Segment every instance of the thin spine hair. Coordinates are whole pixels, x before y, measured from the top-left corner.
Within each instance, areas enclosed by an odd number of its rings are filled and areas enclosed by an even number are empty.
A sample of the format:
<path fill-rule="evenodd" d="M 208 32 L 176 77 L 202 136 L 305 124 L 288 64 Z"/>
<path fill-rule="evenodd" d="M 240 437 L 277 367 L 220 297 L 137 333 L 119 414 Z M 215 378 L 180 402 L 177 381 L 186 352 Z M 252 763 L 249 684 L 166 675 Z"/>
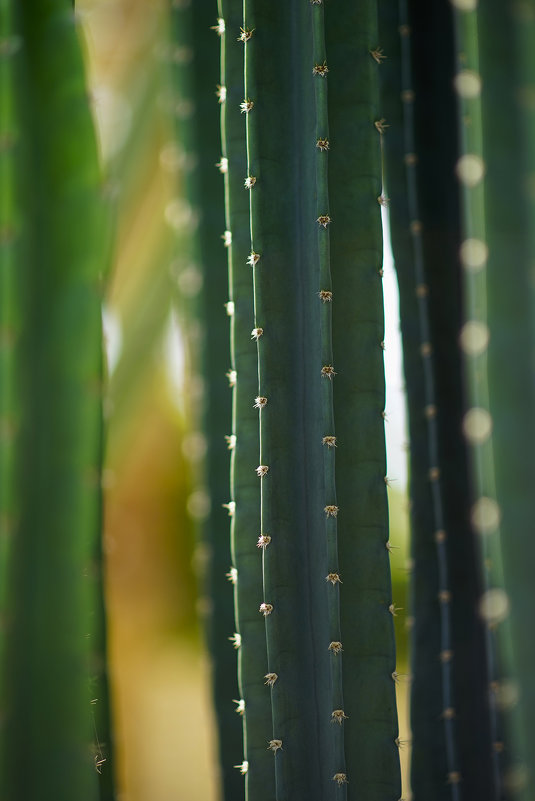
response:
<path fill-rule="evenodd" d="M 438 430 L 435 415 L 426 415 L 429 465 L 428 477 L 431 484 L 431 490 L 439 586 L 439 592 L 445 600 L 440 603 L 440 652 L 437 656 L 441 673 L 443 711 L 455 709 L 453 686 L 451 622 L 450 605 L 451 595 L 445 530 L 438 447 Z M 436 408 L 435 385 L 433 374 L 432 349 L 430 343 L 430 325 L 427 292 L 422 290 L 425 286 L 425 273 L 421 223 L 419 219 L 419 206 L 416 175 L 417 159 L 405 158 L 408 189 L 408 198 L 415 282 L 419 311 L 420 351 L 425 379 L 425 396 L 422 400 L 424 408 Z M 406 0 L 400 0 L 399 12 L 400 20 L 402 85 L 405 149 L 406 154 L 415 154 L 414 120 L 412 106 L 414 95 L 412 84 L 410 27 Z M 443 780 L 450 785 L 452 801 L 461 801 L 460 785 L 461 777 L 459 772 L 455 717 L 451 714 L 442 714 L 445 736 L 447 775 Z"/>
<path fill-rule="evenodd" d="M 348 716 L 344 710 L 342 674 L 343 666 L 342 648 L 334 650 L 331 646 L 333 642 L 341 644 L 342 640 L 340 621 L 340 591 L 341 580 L 339 572 L 337 534 L 337 508 L 335 471 L 336 445 L 333 394 L 333 378 L 332 307 L 336 301 L 332 289 L 332 280 L 330 266 L 330 237 L 329 226 L 319 221 L 329 218 L 328 156 L 330 146 L 328 115 L 328 72 L 325 42 L 324 8 L 322 3 L 311 3 L 313 39 L 313 73 L 316 114 L 315 148 L 316 152 L 316 192 L 317 232 L 320 286 L 317 294 L 321 323 L 322 399 L 324 430 L 323 445 L 324 478 L 325 490 L 324 509 L 336 509 L 336 514 L 324 514 L 328 571 L 325 578 L 329 582 L 328 595 L 329 643 L 324 644 L 330 651 L 332 707 L 331 718 L 326 723 L 331 729 L 333 744 L 332 752 L 334 761 L 330 768 L 330 774 L 339 787 L 338 795 L 342 798 L 347 798 L 347 779 L 344 746 L 344 725 Z M 332 368 L 325 374 L 325 366 Z"/>

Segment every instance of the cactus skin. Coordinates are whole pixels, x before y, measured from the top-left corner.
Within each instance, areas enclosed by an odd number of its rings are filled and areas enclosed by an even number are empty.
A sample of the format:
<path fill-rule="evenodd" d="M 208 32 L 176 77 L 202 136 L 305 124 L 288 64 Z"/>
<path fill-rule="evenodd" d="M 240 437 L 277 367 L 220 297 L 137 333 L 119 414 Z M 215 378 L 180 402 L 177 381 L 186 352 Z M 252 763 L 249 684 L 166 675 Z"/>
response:
<path fill-rule="evenodd" d="M 256 525 L 273 538 L 263 558 L 263 585 L 258 586 L 258 602 L 271 603 L 274 611 L 265 617 L 268 660 L 264 672 L 279 675 L 271 690 L 272 728 L 264 739 L 283 742 L 273 755 L 277 801 L 298 797 L 334 799 L 336 790 L 331 752 L 329 633 L 327 616 L 326 557 L 323 503 L 322 400 L 318 289 L 319 280 L 316 247 L 315 171 L 316 157 L 311 13 L 309 4 L 291 8 L 257 2 L 245 2 L 243 28 L 255 31 L 246 45 L 245 96 L 255 103 L 247 115 L 248 174 L 257 178 L 251 193 L 251 249 L 261 256 L 254 269 L 255 326 L 265 331 L 258 341 L 258 395 L 269 398 L 266 406 L 259 413 L 260 445 L 259 464 L 269 465 L 269 472 L 261 480 L 261 503 Z M 285 91 L 282 76 L 292 74 L 294 91 Z M 304 141 L 308 143 L 309 158 L 295 158 Z"/>
<path fill-rule="evenodd" d="M 340 509 L 338 526 L 340 568 L 344 583 L 341 592 L 341 628 L 344 647 L 344 704 L 349 720 L 345 723 L 348 799 L 396 800 L 401 796 L 397 742 L 398 733 L 394 683 L 395 655 L 389 558 L 384 429 L 384 373 L 382 344 L 384 330 L 381 274 L 382 252 L 380 209 L 377 200 L 381 193 L 380 135 L 375 125 L 383 116 L 379 106 L 377 64 L 369 52 L 378 46 L 377 11 L 374 3 L 344 4 L 343 8 L 326 6 L 326 39 L 329 70 L 329 114 L 331 149 L 329 156 L 329 178 L 331 226 L 331 268 L 333 283 L 333 346 L 337 375 L 334 381 L 334 409 L 337 432 L 337 492 Z"/>
<path fill-rule="evenodd" d="M 328 111 L 328 77 L 319 73 L 314 78 L 316 113 L 315 145 L 316 149 L 316 219 L 320 220 L 330 210 L 329 187 L 329 157 L 330 141 Z M 319 224 L 317 228 L 317 240 L 319 263 L 319 284 L 318 301 L 321 317 L 321 356 L 322 370 L 334 364 L 332 328 L 333 302 L 330 256 L 330 226 Z M 327 558 L 328 572 L 326 577 L 328 593 L 329 639 L 331 643 L 344 642 L 340 624 L 340 599 L 342 580 L 340 573 L 338 554 L 338 515 L 325 514 L 325 536 L 327 544 Z M 344 659 L 342 654 L 331 650 L 330 657 L 332 693 L 331 697 L 332 739 L 335 776 L 348 777 L 344 748 L 346 721 L 343 686 Z M 337 499 L 335 465 L 337 448 L 336 444 L 334 410 L 334 379 L 323 380 L 323 450 L 324 466 L 325 510 L 332 506 L 337 509 Z M 325 17 L 323 4 L 313 4 L 312 9 L 313 49 L 314 71 L 327 64 L 325 41 Z M 337 796 L 347 799 L 347 783 L 341 782 Z"/>
<path fill-rule="evenodd" d="M 2 795 L 12 801 L 42 799 L 93 801 L 98 797 L 98 778 L 91 746 L 93 736 L 88 682 L 90 614 L 96 607 L 91 576 L 98 534 L 102 343 L 99 277 L 102 269 L 100 179 L 95 142 L 87 101 L 81 57 L 70 2 L 19 2 L 13 9 L 14 31 L 21 41 L 20 72 L 17 77 L 21 110 L 20 139 L 25 168 L 20 178 L 24 209 L 22 228 L 24 259 L 19 265 L 24 281 L 24 326 L 20 342 L 23 376 L 17 491 L 24 494 L 10 548 L 3 678 L 3 721 L 1 767 Z"/>
<path fill-rule="evenodd" d="M 381 17 L 386 59 L 380 70 L 386 74 L 385 96 L 389 105 L 385 115 L 391 124 L 385 136 L 388 194 L 391 198 L 392 240 L 399 282 L 405 370 L 407 379 L 411 441 L 411 487 L 413 534 L 413 672 L 411 721 L 413 726 L 412 787 L 415 797 L 455 798 L 465 792 L 472 798 L 493 798 L 492 757 L 483 630 L 476 611 L 481 581 L 474 539 L 469 523 L 470 500 L 466 450 L 461 434 L 462 398 L 461 364 L 457 344 L 461 324 L 459 248 L 459 210 L 454 168 L 457 157 L 455 100 L 452 91 L 453 55 L 451 10 L 446 2 L 430 6 L 417 2 L 401 3 L 399 24 Z M 441 663 L 437 653 L 453 651 L 452 659 Z M 392 34 L 400 26 L 402 51 Z M 406 179 L 400 173 L 401 160 L 405 160 Z M 436 142 L 440 147 L 441 159 L 436 158 Z M 403 76 L 398 75 L 401 60 Z"/>

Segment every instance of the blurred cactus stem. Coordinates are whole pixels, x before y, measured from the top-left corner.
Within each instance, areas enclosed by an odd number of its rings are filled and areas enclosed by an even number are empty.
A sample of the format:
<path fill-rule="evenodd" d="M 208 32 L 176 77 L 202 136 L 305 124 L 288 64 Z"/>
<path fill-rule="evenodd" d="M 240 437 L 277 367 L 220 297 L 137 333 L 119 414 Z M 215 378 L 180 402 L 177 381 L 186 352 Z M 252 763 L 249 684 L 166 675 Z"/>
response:
<path fill-rule="evenodd" d="M 474 456 L 476 497 L 470 514 L 484 546 L 486 586 L 478 607 L 490 637 L 498 645 L 497 671 L 490 686 L 492 703 L 506 719 L 503 791 L 509 799 L 535 800 L 535 751 L 531 729 L 535 708 L 533 615 L 535 611 L 532 571 L 535 555 L 532 533 L 535 508 L 530 464 L 535 438 L 533 366 L 535 347 L 533 266 L 535 258 L 533 171 L 535 166 L 534 58 L 535 6 L 534 2 L 465 4 L 454 1 L 458 42 L 458 70 L 455 81 L 460 107 L 460 127 L 464 150 L 456 169 L 465 205 L 465 238 L 461 247 L 467 299 L 466 319 L 460 336 L 470 390 L 470 405 L 464 418 L 464 431 Z M 496 745 L 504 750 L 502 739 Z"/>
<path fill-rule="evenodd" d="M 100 615 L 95 578 L 100 568 L 94 557 L 99 551 L 102 365 L 101 276 L 104 265 L 101 178 L 80 50 L 71 1 L 4 2 L 0 4 L 1 49 L 0 164 L 2 181 L 0 262 L 2 297 L 1 315 L 2 454 L 2 659 L 1 672 L 0 795 L 13 801 L 96 801 L 99 797 L 99 774 L 112 770 L 101 747 L 108 735 L 96 731 L 89 677 L 92 672 L 94 617 Z"/>

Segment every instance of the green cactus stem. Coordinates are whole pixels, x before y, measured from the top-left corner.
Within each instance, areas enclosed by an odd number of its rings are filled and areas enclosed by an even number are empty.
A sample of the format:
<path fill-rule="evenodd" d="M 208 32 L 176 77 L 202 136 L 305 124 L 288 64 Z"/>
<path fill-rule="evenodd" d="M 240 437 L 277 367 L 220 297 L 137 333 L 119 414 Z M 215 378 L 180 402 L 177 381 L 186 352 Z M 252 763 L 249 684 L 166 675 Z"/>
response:
<path fill-rule="evenodd" d="M 533 748 L 530 727 L 535 697 L 529 669 L 534 653 L 531 632 L 533 607 L 530 592 L 531 537 L 523 538 L 533 516 L 533 491 L 526 471 L 534 435 L 532 383 L 520 353 L 533 353 L 533 284 L 530 271 L 533 260 L 533 198 L 528 184 L 533 165 L 533 111 L 529 100 L 534 78 L 532 45 L 534 4 L 528 3 L 508 6 L 493 2 L 478 9 L 455 3 L 458 40 L 458 71 L 455 82 L 460 101 L 463 154 L 456 171 L 463 191 L 465 212 L 465 238 L 461 250 L 468 301 L 462 339 L 470 391 L 470 407 L 466 412 L 464 429 L 474 457 L 476 497 L 471 514 L 485 548 L 486 586 L 479 606 L 492 640 L 497 643 L 496 675 L 491 685 L 492 697 L 506 721 L 504 791 L 508 798 L 534 799 Z M 521 701 L 517 704 L 508 689 L 516 686 Z M 509 263 L 515 265 L 514 280 L 507 280 Z"/>
<path fill-rule="evenodd" d="M 330 633 L 327 581 L 328 568 L 325 526 L 323 382 L 330 380 L 322 375 L 321 351 L 319 258 L 317 252 L 315 79 L 324 80 L 314 69 L 312 10 L 308 4 L 293 8 L 245 2 L 242 29 L 253 33 L 245 43 L 245 92 L 248 165 L 244 179 L 249 179 L 251 212 L 251 252 L 254 283 L 254 329 L 263 329 L 256 343 L 258 358 L 258 396 L 267 398 L 267 404 L 259 409 L 259 453 L 251 471 L 258 467 L 261 498 L 257 521 L 261 534 L 272 536 L 263 554 L 263 584 L 258 587 L 259 601 L 265 620 L 268 661 L 264 673 L 278 675 L 271 687 L 272 727 L 265 735 L 276 779 L 276 798 L 280 801 L 298 796 L 329 799 L 344 791 L 345 777 L 333 750 L 331 660 L 340 656 Z M 290 91 L 285 88 L 285 75 L 293 75 Z M 320 215 L 328 225 L 328 210 Z"/>
<path fill-rule="evenodd" d="M 21 126 L 19 96 L 22 51 L 14 22 L 12 3 L 5 0 L 0 4 L 0 126 L 0 323 L 0 614 L 6 618 L 6 593 L 10 546 L 16 518 L 19 512 L 20 501 L 17 497 L 17 435 L 20 425 L 19 414 L 21 385 L 17 363 L 20 356 L 20 338 L 23 314 L 22 303 L 23 284 L 17 266 L 22 250 L 23 217 L 20 178 L 22 155 L 20 136 Z M 0 664 L 3 651 L 3 633 L 0 637 Z"/>
<path fill-rule="evenodd" d="M 446 3 L 430 8 L 416 2 L 400 3 L 400 45 L 391 38 L 384 70 L 390 72 L 388 100 L 392 123 L 385 136 L 388 192 L 394 199 L 391 208 L 393 246 L 399 281 L 411 434 L 411 484 L 414 570 L 413 579 L 413 655 L 412 718 L 413 734 L 412 782 L 415 799 L 433 793 L 437 798 L 455 798 L 465 791 L 472 797 L 492 797 L 491 741 L 486 686 L 485 644 L 477 610 L 480 581 L 474 537 L 468 521 L 469 497 L 465 447 L 461 435 L 462 397 L 461 366 L 456 344 L 460 325 L 459 209 L 453 169 L 457 157 L 455 100 L 452 92 L 453 56 L 451 11 Z M 405 163 L 406 180 L 398 173 L 402 157 Z M 437 161 L 435 143 L 440 142 L 442 158 Z M 401 83 L 395 69 L 401 63 Z"/>
<path fill-rule="evenodd" d="M 98 771 L 110 769 L 91 748 L 94 737 L 90 702 L 91 616 L 97 607 L 92 579 L 99 527 L 102 353 L 100 277 L 103 269 L 101 179 L 71 2 L 43 2 L 11 4 L 11 34 L 18 42 L 16 76 L 18 119 L 12 133 L 19 155 L 9 168 L 17 183 L 17 220 L 12 234 L 18 250 L 17 270 L 25 291 L 10 313 L 25 312 L 18 345 L 21 380 L 20 426 L 17 438 L 16 491 L 21 501 L 13 525 L 9 550 L 9 579 L 5 594 L 5 645 L 2 686 L 1 794 L 12 801 L 94 800 L 98 799 Z M 9 4 L 2 3 L 2 23 L 6 21 Z"/>
<path fill-rule="evenodd" d="M 484 257 L 477 263 L 477 252 L 487 240 L 486 233 L 481 84 L 476 14 L 456 10 L 457 67 L 454 84 L 459 106 L 461 154 L 456 166 L 456 173 L 461 189 L 464 211 L 463 240 L 460 249 L 465 291 L 465 319 L 460 338 L 464 358 L 468 392 L 468 405 L 463 422 L 463 431 L 471 451 L 475 500 L 472 510 L 473 525 L 478 533 L 482 534 L 478 510 L 484 508 L 481 498 L 496 499 L 496 489 L 488 381 L 487 324 L 487 280 Z M 504 775 L 511 760 L 511 751 L 503 748 L 504 726 L 507 722 L 507 710 L 499 706 L 496 688 L 511 680 L 512 669 L 508 625 L 489 625 L 485 620 L 489 669 L 489 691 L 494 759 L 493 767 L 496 798 L 504 795 Z M 480 539 L 483 558 L 484 598 L 503 591 L 503 573 L 499 527 L 495 526 Z"/>
<path fill-rule="evenodd" d="M 325 513 L 325 531 L 328 571 L 326 577 L 328 592 L 329 638 L 330 643 L 343 642 L 340 624 L 340 596 L 342 580 L 339 567 L 337 526 L 338 522 L 335 468 L 336 446 L 333 394 L 333 376 L 327 371 L 322 382 L 324 435 L 322 439 L 324 462 L 325 510 L 334 509 L 336 513 Z M 328 111 L 328 77 L 324 71 L 327 61 L 325 42 L 325 25 L 323 4 L 312 4 L 313 33 L 313 68 L 316 112 L 315 146 L 316 150 L 316 202 L 317 222 L 329 211 L 328 155 L 330 147 Z M 322 371 L 333 364 L 332 320 L 333 300 L 330 258 L 330 225 L 317 224 L 317 241 L 319 264 L 319 281 L 318 302 L 321 318 L 321 353 Z M 345 722 L 348 718 L 344 710 L 343 683 L 343 655 L 332 648 L 330 652 L 332 696 L 331 706 L 332 732 L 336 775 L 342 777 L 347 776 L 346 760 L 344 750 L 344 736 Z M 339 797 L 347 797 L 347 784 L 340 778 Z"/>

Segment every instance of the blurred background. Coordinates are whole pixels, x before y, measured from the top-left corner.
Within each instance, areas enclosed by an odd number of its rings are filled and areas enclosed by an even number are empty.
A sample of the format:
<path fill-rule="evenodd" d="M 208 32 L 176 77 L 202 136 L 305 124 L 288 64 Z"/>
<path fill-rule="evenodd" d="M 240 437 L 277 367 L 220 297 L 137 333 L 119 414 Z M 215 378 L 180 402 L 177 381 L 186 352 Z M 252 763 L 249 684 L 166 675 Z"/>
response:
<path fill-rule="evenodd" d="M 175 141 L 176 116 L 188 116 L 188 109 L 173 102 L 170 63 L 189 56 L 169 43 L 170 0 L 77 0 L 76 7 L 84 36 L 89 88 L 106 176 L 106 190 L 115 210 L 114 233 L 104 319 L 108 357 L 109 389 L 105 407 L 107 426 L 107 454 L 104 475 L 105 503 L 105 540 L 112 690 L 116 735 L 116 763 L 121 801 L 218 801 L 217 773 L 210 693 L 210 668 L 199 618 L 202 614 L 198 576 L 206 556 L 196 541 L 196 529 L 208 512 L 210 501 L 202 487 L 202 462 L 207 446 L 199 429 L 198 410 L 204 388 L 195 368 L 200 331 L 190 310 L 202 289 L 202 275 L 193 263 L 177 270 L 177 256 L 190 253 L 194 221 L 183 190 L 188 165 Z M 396 277 L 387 245 L 384 276 L 386 321 L 387 418 L 386 425 L 391 522 L 392 570 L 397 617 L 400 722 L 405 781 L 409 751 L 406 672 L 408 616 L 407 567 L 406 435 Z"/>

